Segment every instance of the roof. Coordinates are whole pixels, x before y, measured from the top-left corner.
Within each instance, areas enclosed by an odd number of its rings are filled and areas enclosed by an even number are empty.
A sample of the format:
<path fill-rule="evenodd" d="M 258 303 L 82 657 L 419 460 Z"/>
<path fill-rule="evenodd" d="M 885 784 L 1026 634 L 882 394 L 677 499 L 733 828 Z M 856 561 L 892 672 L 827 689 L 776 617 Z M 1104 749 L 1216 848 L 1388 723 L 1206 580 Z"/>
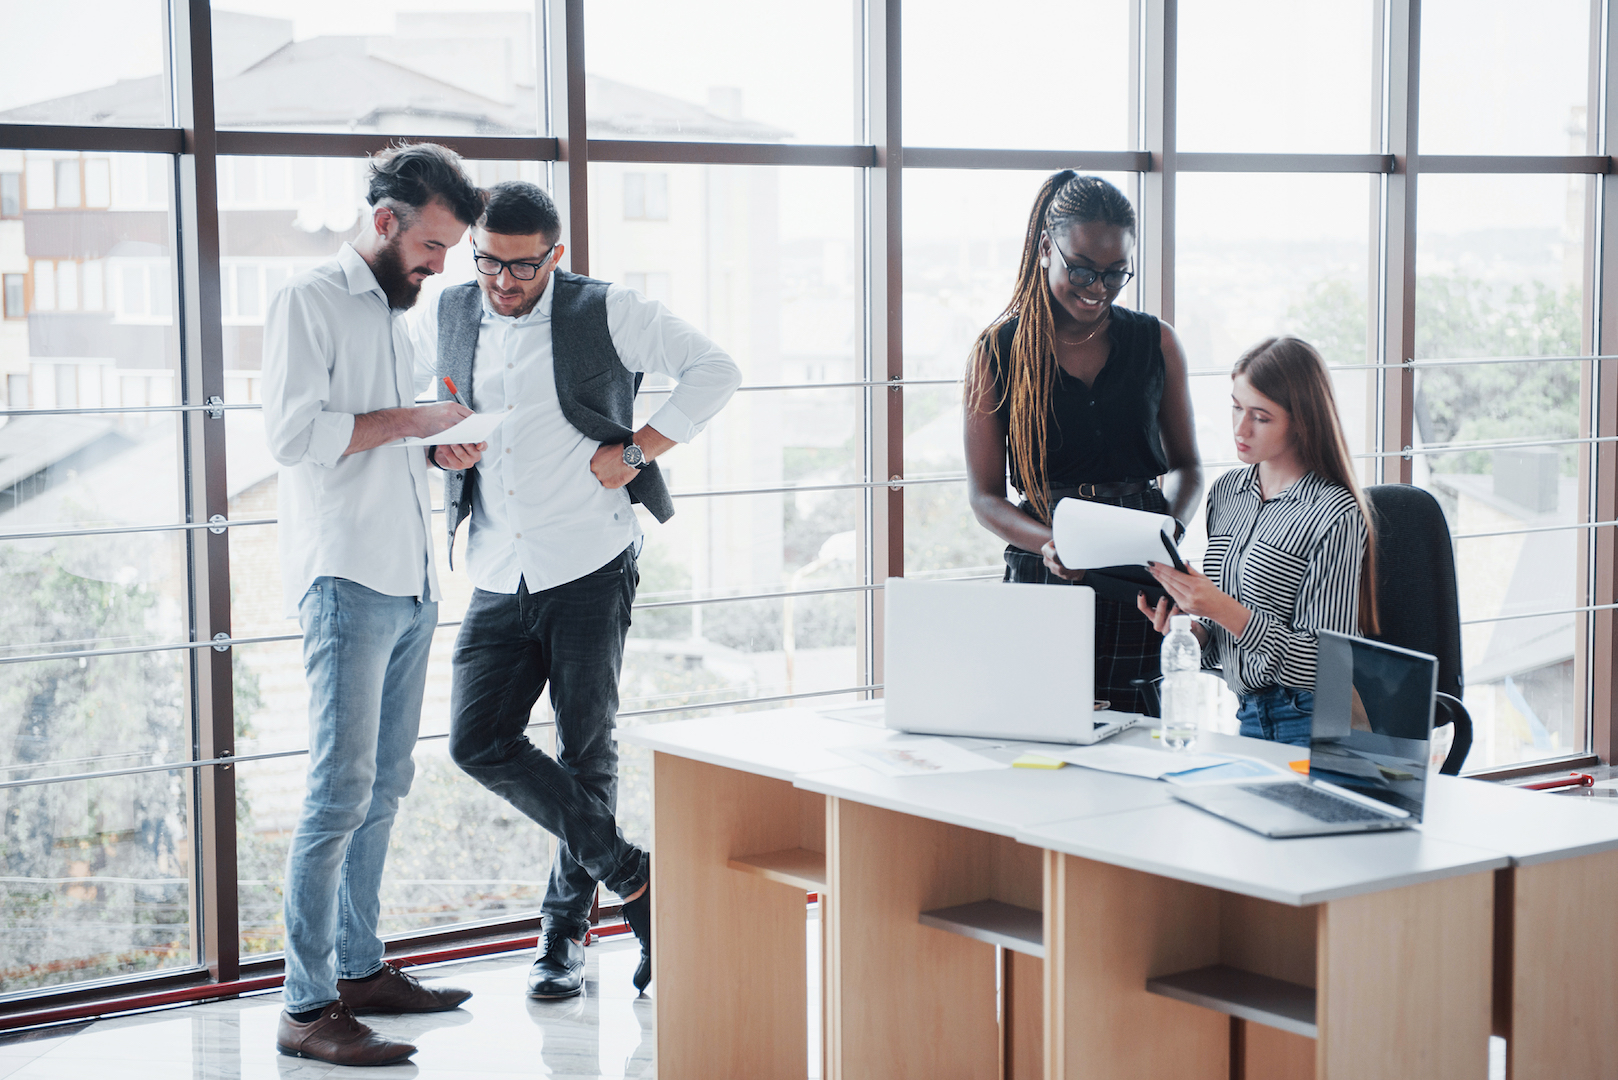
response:
<path fill-rule="evenodd" d="M 535 134 L 538 94 L 530 64 L 512 64 L 508 37 L 477 36 L 482 22 L 465 20 L 466 38 L 328 35 L 292 42 L 267 20 L 215 12 L 216 52 L 233 58 L 221 67 L 214 86 L 217 124 L 222 129 L 362 130 L 523 135 Z M 727 116 L 682 99 L 597 76 L 587 76 L 587 125 L 592 137 L 772 141 L 788 137 L 789 131 L 744 118 Z M 0 123 L 57 123 L 65 116 L 85 117 L 90 123 L 137 126 L 163 123 L 153 110 L 164 76 L 155 74 L 0 112 Z M 487 90 L 476 90 L 486 74 Z"/>

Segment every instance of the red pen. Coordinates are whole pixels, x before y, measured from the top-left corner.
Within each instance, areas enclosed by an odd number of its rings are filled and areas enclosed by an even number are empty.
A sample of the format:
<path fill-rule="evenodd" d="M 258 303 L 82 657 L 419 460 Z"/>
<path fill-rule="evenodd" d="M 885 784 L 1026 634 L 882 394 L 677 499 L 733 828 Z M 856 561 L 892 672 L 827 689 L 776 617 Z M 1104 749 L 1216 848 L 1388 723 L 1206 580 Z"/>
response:
<path fill-rule="evenodd" d="M 446 376 L 444 376 L 443 381 L 455 401 L 470 409 L 470 405 L 460 394 L 452 379 Z"/>

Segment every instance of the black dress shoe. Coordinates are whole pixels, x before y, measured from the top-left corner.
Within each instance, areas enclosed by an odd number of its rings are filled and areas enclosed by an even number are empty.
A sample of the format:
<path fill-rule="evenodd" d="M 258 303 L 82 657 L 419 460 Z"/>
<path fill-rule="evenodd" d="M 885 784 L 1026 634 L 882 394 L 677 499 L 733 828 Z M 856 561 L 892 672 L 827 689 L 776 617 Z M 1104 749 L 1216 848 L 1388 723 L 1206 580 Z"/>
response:
<path fill-rule="evenodd" d="M 649 878 L 647 888 L 634 900 L 623 902 L 621 913 L 641 945 L 640 961 L 631 981 L 638 991 L 644 991 L 651 981 L 651 895 Z"/>
<path fill-rule="evenodd" d="M 568 998 L 582 993 L 584 979 L 585 954 L 583 944 L 570 938 L 564 933 L 548 933 L 542 941 L 541 954 L 532 966 L 527 979 L 528 996 L 544 1000 Z"/>

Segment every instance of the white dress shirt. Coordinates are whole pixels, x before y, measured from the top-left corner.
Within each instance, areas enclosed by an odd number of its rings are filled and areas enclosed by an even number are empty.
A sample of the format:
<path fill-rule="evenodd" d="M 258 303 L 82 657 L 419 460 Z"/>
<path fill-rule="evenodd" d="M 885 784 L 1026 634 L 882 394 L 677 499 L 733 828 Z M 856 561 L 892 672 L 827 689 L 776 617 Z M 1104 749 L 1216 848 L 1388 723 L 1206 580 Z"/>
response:
<path fill-rule="evenodd" d="M 424 449 L 395 443 L 345 456 L 358 414 L 412 405 L 414 352 L 407 334 L 368 265 L 347 242 L 333 259 L 293 279 L 272 298 L 266 319 L 263 358 L 263 410 L 269 449 L 281 466 L 278 488 L 280 550 L 286 614 L 294 618 L 301 599 L 318 576 L 343 577 L 383 594 L 437 599 L 438 585 L 431 557 L 431 514 Z"/>
<path fill-rule="evenodd" d="M 533 309 L 519 319 L 497 315 L 485 301 L 474 363 L 471 407 L 477 412 L 507 411 L 511 415 L 491 434 L 479 465 L 467 547 L 467 570 L 475 588 L 513 595 L 522 581 L 534 593 L 570 582 L 600 568 L 643 537 L 626 488 L 605 489 L 589 468 L 599 445 L 572 426 L 562 412 L 555 384 L 551 323 L 554 275 Z M 697 329 L 631 289 L 612 284 L 605 299 L 609 335 L 622 364 L 631 372 L 661 373 L 678 381 L 649 424 L 675 442 L 689 442 L 724 405 L 741 381 L 741 373 L 730 357 Z M 437 349 L 437 304 L 426 304 L 409 320 L 418 348 L 417 388 L 424 391 L 434 378 Z"/>

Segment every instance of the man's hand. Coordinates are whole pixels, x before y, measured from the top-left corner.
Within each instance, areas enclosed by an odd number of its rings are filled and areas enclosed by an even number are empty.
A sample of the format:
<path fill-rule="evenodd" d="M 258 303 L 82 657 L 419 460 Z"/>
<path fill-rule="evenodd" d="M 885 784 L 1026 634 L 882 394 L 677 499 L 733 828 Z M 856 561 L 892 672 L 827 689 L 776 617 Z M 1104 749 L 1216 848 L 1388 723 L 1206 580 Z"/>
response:
<path fill-rule="evenodd" d="M 624 463 L 623 459 L 624 443 L 610 443 L 601 445 L 593 455 L 591 461 L 591 470 L 603 487 L 610 490 L 623 487 L 632 481 L 640 471 Z"/>
<path fill-rule="evenodd" d="M 436 404 L 387 409 L 365 414 L 356 415 L 349 445 L 343 453 L 347 455 L 364 451 L 393 442 L 404 437 L 427 438 L 451 427 L 473 412 L 455 401 L 443 401 Z"/>
<path fill-rule="evenodd" d="M 471 468 L 481 460 L 482 453 L 487 447 L 487 442 L 475 444 L 441 444 L 436 447 L 435 462 L 442 468 L 448 470 L 463 470 Z"/>
<path fill-rule="evenodd" d="M 404 433 L 409 437 L 425 438 L 435 435 L 453 426 L 472 414 L 471 410 L 457 402 L 450 400 L 427 405 L 416 406 L 398 411 L 405 413 L 404 422 L 412 429 Z"/>

